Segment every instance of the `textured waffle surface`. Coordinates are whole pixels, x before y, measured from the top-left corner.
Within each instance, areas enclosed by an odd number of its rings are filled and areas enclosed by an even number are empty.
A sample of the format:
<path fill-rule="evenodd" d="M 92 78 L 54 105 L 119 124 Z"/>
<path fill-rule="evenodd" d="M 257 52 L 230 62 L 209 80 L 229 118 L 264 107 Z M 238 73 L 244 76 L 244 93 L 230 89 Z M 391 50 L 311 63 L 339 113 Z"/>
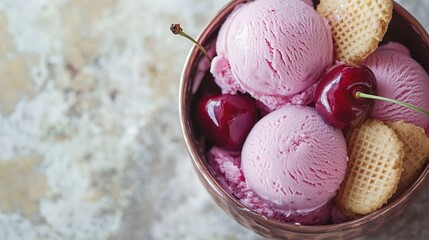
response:
<path fill-rule="evenodd" d="M 334 42 L 334 56 L 336 60 L 340 60 L 349 63 L 353 63 L 360 62 L 376 49 L 379 43 L 383 38 L 392 17 L 393 8 L 393 4 L 391 0 L 321 0 L 317 8 L 318 13 L 322 16 L 326 18 L 331 28 Z"/>
<path fill-rule="evenodd" d="M 367 120 L 364 124 L 351 130 L 348 135 L 348 150 L 350 159 L 348 165 L 346 176 L 337 196 L 336 200 L 339 207 L 350 217 L 354 217 L 370 213 L 380 208 L 392 196 L 395 191 L 401 175 L 402 167 L 402 159 L 404 154 L 403 145 L 396 135 L 394 131 L 382 122 L 377 120 Z"/>
<path fill-rule="evenodd" d="M 403 173 L 402 171 L 400 180 L 398 184 L 398 192 L 401 193 L 416 179 L 423 168 L 427 163 L 429 159 L 429 139 L 426 135 L 424 129 L 413 124 L 402 121 L 397 121 L 395 122 L 387 122 L 386 124 L 394 130 L 398 137 L 404 144 Z"/>

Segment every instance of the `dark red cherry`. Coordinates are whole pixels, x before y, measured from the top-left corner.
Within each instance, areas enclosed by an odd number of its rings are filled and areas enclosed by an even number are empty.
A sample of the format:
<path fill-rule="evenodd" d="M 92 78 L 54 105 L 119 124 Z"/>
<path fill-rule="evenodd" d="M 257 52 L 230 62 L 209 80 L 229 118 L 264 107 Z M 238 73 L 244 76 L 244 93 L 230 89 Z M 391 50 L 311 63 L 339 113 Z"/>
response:
<path fill-rule="evenodd" d="M 258 119 L 258 110 L 254 102 L 250 97 L 244 95 L 219 94 L 215 95 L 206 95 L 200 100 L 197 106 L 196 117 L 197 123 L 202 133 L 210 142 L 216 146 L 224 149 L 233 151 L 240 150 L 248 134 Z"/>
<path fill-rule="evenodd" d="M 356 93 L 359 92 L 375 95 L 377 94 L 376 78 L 373 73 L 368 67 L 361 65 L 353 65 L 339 64 L 341 65 L 334 66 L 327 74 L 323 76 L 316 89 L 315 94 L 315 107 L 318 112 L 326 122 L 333 126 L 341 129 L 346 128 L 355 124 L 366 118 L 371 110 L 374 101 L 370 99 L 356 97 Z"/>

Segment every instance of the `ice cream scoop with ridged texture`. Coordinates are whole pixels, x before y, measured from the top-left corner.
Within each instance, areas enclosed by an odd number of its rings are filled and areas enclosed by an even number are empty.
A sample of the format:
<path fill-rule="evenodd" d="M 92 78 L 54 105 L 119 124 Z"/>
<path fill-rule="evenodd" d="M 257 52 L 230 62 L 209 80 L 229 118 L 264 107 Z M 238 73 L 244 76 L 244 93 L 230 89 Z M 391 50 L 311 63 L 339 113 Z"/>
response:
<path fill-rule="evenodd" d="M 289 0 L 257 0 L 249 3 L 239 5 L 230 15 L 222 26 L 217 38 L 216 47 L 217 56 L 213 60 L 211 67 L 211 72 L 214 76 L 217 83 L 225 93 L 247 92 L 266 105 L 271 109 L 276 109 L 289 102 L 303 105 L 312 101 L 315 84 L 325 69 L 333 64 L 333 46 L 330 29 L 325 20 L 318 15 L 312 6 L 311 1 Z"/>
<path fill-rule="evenodd" d="M 253 127 L 244 144 L 242 151 L 242 167 L 247 186 L 258 194 L 262 199 L 273 204 L 278 208 L 287 209 L 301 213 L 310 212 L 321 207 L 331 200 L 336 194 L 344 177 L 348 160 L 346 142 L 341 131 L 328 125 L 323 120 L 314 108 L 290 105 L 286 105 L 279 109 L 272 112 L 264 117 Z"/>
<path fill-rule="evenodd" d="M 319 225 L 328 224 L 331 219 L 331 210 L 333 206 L 333 202 L 329 202 L 320 208 L 308 213 L 299 213 L 294 211 L 276 208 L 276 206 L 271 203 L 264 200 L 260 197 L 252 190 L 247 187 L 241 166 L 241 158 L 239 152 L 234 152 L 226 151 L 216 147 L 213 147 L 207 155 L 209 163 L 218 179 L 223 186 L 242 203 L 250 209 L 270 218 L 285 222 L 306 225 Z"/>
<path fill-rule="evenodd" d="M 398 43 L 392 42 L 380 47 L 362 63 L 369 67 L 373 72 L 377 79 L 378 91 L 378 95 L 397 100 L 413 105 L 422 109 L 429 110 L 429 77 L 425 70 L 415 60 L 411 58 L 409 50 L 404 46 Z M 381 101 L 375 101 L 372 116 L 377 119 L 385 121 L 394 121 L 403 120 L 406 122 L 415 124 L 425 129 L 429 129 L 429 117 L 421 113 L 405 107 L 392 103 Z"/>

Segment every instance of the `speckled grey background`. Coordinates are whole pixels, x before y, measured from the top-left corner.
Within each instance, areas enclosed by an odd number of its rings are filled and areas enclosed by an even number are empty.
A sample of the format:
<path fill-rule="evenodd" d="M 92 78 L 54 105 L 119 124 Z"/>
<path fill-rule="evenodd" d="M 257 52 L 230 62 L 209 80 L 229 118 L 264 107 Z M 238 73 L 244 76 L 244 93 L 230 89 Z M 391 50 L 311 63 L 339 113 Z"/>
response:
<path fill-rule="evenodd" d="M 170 23 L 180 22 L 190 35 L 196 36 L 227 0 L 91 0 L 0 0 L 0 240 L 65 239 L 89 240 L 140 239 L 239 240 L 243 239 L 254 240 L 262 238 L 241 226 L 229 217 L 213 202 L 195 174 L 182 137 L 179 124 L 177 93 L 181 71 L 191 43 L 169 33 Z M 429 239 L 429 185 L 418 199 L 402 216 L 375 234 L 361 239 Z M 429 0 L 399 0 L 428 30 L 429 28 Z"/>

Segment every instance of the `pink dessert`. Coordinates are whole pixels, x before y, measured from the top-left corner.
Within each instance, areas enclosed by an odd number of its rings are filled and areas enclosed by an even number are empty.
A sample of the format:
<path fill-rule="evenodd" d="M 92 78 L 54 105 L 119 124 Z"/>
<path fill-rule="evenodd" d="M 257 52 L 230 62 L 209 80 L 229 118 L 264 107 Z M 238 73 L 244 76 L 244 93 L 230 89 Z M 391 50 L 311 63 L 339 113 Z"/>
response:
<path fill-rule="evenodd" d="M 299 106 L 287 105 L 263 117 L 251 130 L 244 144 L 242 151 L 242 166 L 247 185 L 265 200 L 274 204 L 278 208 L 301 213 L 308 213 L 323 206 L 335 196 L 344 177 L 348 159 L 346 142 L 341 131 L 328 125 L 320 116 L 314 108 Z"/>
<path fill-rule="evenodd" d="M 325 21 L 317 15 L 310 0 L 258 0 L 239 5 L 231 14 L 221 28 L 216 43 L 217 56 L 213 59 L 210 70 L 217 84 L 223 90 L 221 95 L 217 91 L 204 93 L 196 106 L 196 122 L 209 150 L 206 154 L 209 165 L 224 188 L 250 209 L 270 218 L 289 223 L 308 225 L 318 225 L 344 222 L 348 220 L 334 204 L 334 198 L 344 178 L 348 161 L 346 140 L 343 133 L 366 118 L 372 112 L 372 117 L 382 120 L 403 120 L 424 127 L 429 134 L 429 117 L 413 110 L 394 104 L 363 97 L 356 93 L 393 98 L 429 110 L 429 77 L 423 68 L 411 58 L 407 48 L 397 43 L 390 43 L 380 47 L 361 64 L 349 65 L 338 62 L 334 67 L 332 61 L 333 50 L 330 30 Z"/>
<path fill-rule="evenodd" d="M 268 114 L 253 127 L 244 144 L 242 152 L 233 152 L 213 147 L 208 154 L 209 163 L 224 187 L 246 206 L 259 213 L 271 218 L 291 223 L 309 225 L 318 225 L 330 223 L 331 217 L 332 200 L 336 193 L 344 177 L 347 161 L 346 143 L 341 131 L 328 125 L 323 121 L 314 108 L 299 106 L 287 105 Z"/>
<path fill-rule="evenodd" d="M 278 208 L 274 205 L 264 200 L 257 194 L 247 186 L 241 166 L 241 158 L 240 153 L 234 152 L 229 152 L 216 147 L 213 147 L 208 154 L 208 158 L 209 164 L 223 186 L 242 203 L 247 207 L 267 217 L 281 221 L 290 223 L 308 225 L 321 225 L 330 223 L 331 219 L 331 210 L 333 203 L 329 202 L 320 208 L 308 213 L 300 213 L 293 211 Z"/>
<path fill-rule="evenodd" d="M 399 43 L 389 43 L 379 48 L 362 63 L 369 67 L 373 72 L 377 79 L 378 93 L 381 96 L 390 98 L 405 102 L 424 109 L 429 109 L 429 77 L 425 70 L 411 57 L 407 48 Z M 429 127 L 429 117 L 411 109 L 392 103 L 381 101 L 375 101 L 374 108 L 372 114 L 374 118 L 386 121 L 390 121 L 403 120 L 407 122 L 415 124 L 423 128 Z"/>
<path fill-rule="evenodd" d="M 223 25 L 219 33 L 216 44 L 217 55 L 212 62 L 211 71 L 216 81 L 224 93 L 246 92 L 272 109 L 276 109 L 288 102 L 305 105 L 311 102 L 316 83 L 325 68 L 331 66 L 333 59 L 333 46 L 330 29 L 325 20 L 316 13 L 310 1 L 288 0 L 260 0 L 240 5 L 231 14 Z"/>

